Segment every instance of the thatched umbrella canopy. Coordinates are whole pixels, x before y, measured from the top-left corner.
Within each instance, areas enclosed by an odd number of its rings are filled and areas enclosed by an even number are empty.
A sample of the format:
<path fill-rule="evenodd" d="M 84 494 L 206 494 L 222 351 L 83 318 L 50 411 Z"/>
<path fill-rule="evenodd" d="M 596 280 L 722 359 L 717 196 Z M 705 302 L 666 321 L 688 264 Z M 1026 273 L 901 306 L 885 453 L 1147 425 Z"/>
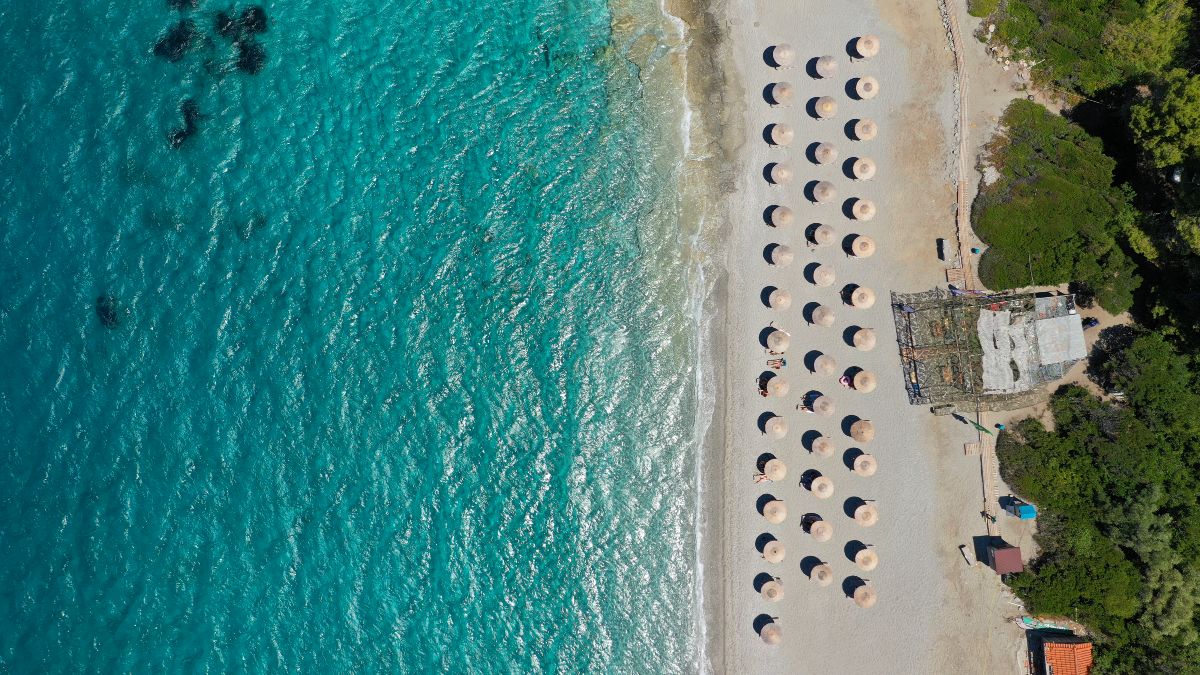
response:
<path fill-rule="evenodd" d="M 822 142 L 817 145 L 813 152 L 815 160 L 819 164 L 824 165 L 829 164 L 837 160 L 839 152 L 836 146 L 831 143 Z"/>
<path fill-rule="evenodd" d="M 828 521 L 818 520 L 810 524 L 809 533 L 816 542 L 824 542 L 830 540 L 833 534 L 833 527 Z"/>
<path fill-rule="evenodd" d="M 854 520 L 860 525 L 864 527 L 871 527 L 878 523 L 879 515 L 877 508 L 872 504 L 862 504 L 855 509 L 854 514 Z"/>
<path fill-rule="evenodd" d="M 784 594 L 782 584 L 774 580 L 764 582 L 760 589 L 760 594 L 763 599 L 769 602 L 776 602 L 782 599 Z"/>
<path fill-rule="evenodd" d="M 780 310 L 785 310 L 791 306 L 792 298 L 789 292 L 785 290 L 777 288 L 770 293 L 768 297 L 769 306 L 773 309 Z"/>
<path fill-rule="evenodd" d="M 853 337 L 854 346 L 861 351 L 870 351 L 876 346 L 877 338 L 874 329 L 868 328 L 859 328 L 855 333 Z"/>
<path fill-rule="evenodd" d="M 864 286 L 860 286 L 853 291 L 851 295 L 851 303 L 855 308 L 864 309 L 870 308 L 875 304 L 876 296 L 873 290 Z"/>
<path fill-rule="evenodd" d="M 876 243 L 871 237 L 864 235 L 857 235 L 851 243 L 851 251 L 855 257 L 864 258 L 871 257 L 876 251 Z"/>
<path fill-rule="evenodd" d="M 838 370 L 838 364 L 836 360 L 832 355 L 826 354 L 821 354 L 814 359 L 813 366 L 814 373 L 825 376 L 833 375 Z"/>
<path fill-rule="evenodd" d="M 867 548 L 863 548 L 855 554 L 855 563 L 860 570 L 868 572 L 872 571 L 877 567 L 879 560 L 878 556 L 873 549 Z"/>
<path fill-rule="evenodd" d="M 781 43 L 771 48 L 771 59 L 775 66 L 780 67 L 790 67 L 794 62 L 797 54 L 791 45 L 785 43 Z"/>
<path fill-rule="evenodd" d="M 790 384 L 781 376 L 774 376 L 766 384 L 766 389 L 768 396 L 775 397 L 784 397 L 790 390 Z"/>
<path fill-rule="evenodd" d="M 855 590 L 853 596 L 854 602 L 861 608 L 869 608 L 875 605 L 877 600 L 877 594 L 873 586 L 864 584 Z"/>
<path fill-rule="evenodd" d="M 877 470 L 877 459 L 872 455 L 864 453 L 855 458 L 853 465 L 853 471 L 860 476 L 869 477 L 874 475 Z"/>
<path fill-rule="evenodd" d="M 764 643 L 771 645 L 778 645 L 782 640 L 782 631 L 778 624 L 772 622 L 762 627 L 759 634 Z"/>
<path fill-rule="evenodd" d="M 771 224 L 776 227 L 784 227 L 790 225 L 794 220 L 794 212 L 789 208 L 785 206 L 775 206 L 771 211 L 770 218 Z"/>
<path fill-rule="evenodd" d="M 831 266 L 822 264 L 817 266 L 812 273 L 813 283 L 818 286 L 823 287 L 828 287 L 834 284 L 836 280 L 836 274 L 834 270 Z"/>
<path fill-rule="evenodd" d="M 855 219 L 861 221 L 868 221 L 874 218 L 877 212 L 876 207 L 872 200 L 864 199 L 857 199 L 852 208 L 852 213 Z"/>
<path fill-rule="evenodd" d="M 785 331 L 778 329 L 772 329 L 772 332 L 768 334 L 766 341 L 768 349 L 773 352 L 781 353 L 786 351 L 790 345 L 790 335 Z"/>
<path fill-rule="evenodd" d="M 791 264 L 794 260 L 794 253 L 791 248 L 783 244 L 779 244 L 772 249 L 770 255 L 772 264 L 779 267 L 785 267 Z"/>
<path fill-rule="evenodd" d="M 872 120 L 863 118 L 856 121 L 853 128 L 853 134 L 856 139 L 860 141 L 866 141 L 874 139 L 878 132 L 878 125 Z"/>
<path fill-rule="evenodd" d="M 838 63 L 833 56 L 826 55 L 818 58 L 815 64 L 815 70 L 818 76 L 822 78 L 831 78 L 837 75 L 838 69 Z"/>
<path fill-rule="evenodd" d="M 770 98 L 775 104 L 780 105 L 784 104 L 792 100 L 795 94 L 795 88 L 789 82 L 778 82 L 770 85 L 769 94 Z"/>
<path fill-rule="evenodd" d="M 767 479 L 773 482 L 778 482 L 784 480 L 787 474 L 787 468 L 785 463 L 780 458 L 773 458 L 764 463 L 763 472 Z"/>
<path fill-rule="evenodd" d="M 814 496 L 820 499 L 826 499 L 831 497 L 834 493 L 835 488 L 832 480 L 826 476 L 819 476 L 810 481 L 810 490 Z"/>
<path fill-rule="evenodd" d="M 871 371 L 861 370 L 855 374 L 852 380 L 852 385 L 855 390 L 864 393 L 869 393 L 876 389 L 877 385 L 877 378 Z"/>
<path fill-rule="evenodd" d="M 830 181 L 819 181 L 813 188 L 813 198 L 818 203 L 828 203 L 837 199 L 837 189 Z"/>
<path fill-rule="evenodd" d="M 810 572 L 810 580 L 820 587 L 828 587 L 833 581 L 835 576 L 832 567 L 826 563 L 822 563 L 814 566 Z"/>
<path fill-rule="evenodd" d="M 766 503 L 763 508 L 763 515 L 766 520 L 773 524 L 781 524 L 786 520 L 787 514 L 787 509 L 785 503 L 779 500 L 773 500 Z"/>
<path fill-rule="evenodd" d="M 792 170 L 788 164 L 781 162 L 773 164 L 770 168 L 769 175 L 771 183 L 778 185 L 782 185 L 790 183 L 793 178 L 794 174 Z"/>
<path fill-rule="evenodd" d="M 861 443 L 870 442 L 875 436 L 875 428 L 873 424 L 870 420 L 863 419 L 859 419 L 852 424 L 850 430 L 852 438 L 856 441 Z"/>
<path fill-rule="evenodd" d="M 836 319 L 835 312 L 830 308 L 822 305 L 815 308 L 812 313 L 812 319 L 814 324 L 824 327 L 829 327 L 833 325 Z"/>
<path fill-rule="evenodd" d="M 860 99 L 867 100 L 874 98 L 879 92 L 879 82 L 873 77 L 869 76 L 865 76 L 858 79 L 855 85 L 855 92 Z"/>
<path fill-rule="evenodd" d="M 763 556 L 766 561 L 773 564 L 778 564 L 784 560 L 786 553 L 783 543 L 777 540 L 773 540 L 766 543 L 763 549 Z"/>
<path fill-rule="evenodd" d="M 831 457 L 836 451 L 836 446 L 830 438 L 822 436 L 813 441 L 812 447 L 813 453 L 821 457 Z"/>
<path fill-rule="evenodd" d="M 858 157 L 852 165 L 852 173 L 857 180 L 869 180 L 875 176 L 877 168 L 874 160 L 864 157 Z"/>
<path fill-rule="evenodd" d="M 836 411 L 836 406 L 830 397 L 822 395 L 815 398 L 812 402 L 811 408 L 816 414 L 827 417 L 831 417 Z"/>
<path fill-rule="evenodd" d="M 854 46 L 854 51 L 862 58 L 869 58 L 873 57 L 879 53 L 880 45 L 879 37 L 869 34 L 856 38 Z"/>
<path fill-rule="evenodd" d="M 836 116 L 838 109 L 838 104 L 834 98 L 827 96 L 821 96 L 815 100 L 813 104 L 817 117 L 821 119 L 830 119 Z"/>
<path fill-rule="evenodd" d="M 794 129 L 788 125 L 783 123 L 776 123 L 771 125 L 770 136 L 773 144 L 779 146 L 788 146 L 794 141 L 795 135 Z"/>
<path fill-rule="evenodd" d="M 812 230 L 812 239 L 813 243 L 819 246 L 826 246 L 832 244 L 836 239 L 836 231 L 832 226 L 825 224 L 821 224 Z"/>
<path fill-rule="evenodd" d="M 775 439 L 781 439 L 785 437 L 788 431 L 788 426 L 786 420 L 780 416 L 775 416 L 766 421 L 765 426 L 765 433 Z"/>

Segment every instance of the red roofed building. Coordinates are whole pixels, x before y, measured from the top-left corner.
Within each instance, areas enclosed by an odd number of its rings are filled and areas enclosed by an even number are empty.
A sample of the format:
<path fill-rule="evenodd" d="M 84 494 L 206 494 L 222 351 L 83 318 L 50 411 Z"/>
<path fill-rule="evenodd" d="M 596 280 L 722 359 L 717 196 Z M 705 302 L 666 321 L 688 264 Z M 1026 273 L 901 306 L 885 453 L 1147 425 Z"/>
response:
<path fill-rule="evenodd" d="M 987 550 L 990 566 L 999 574 L 1021 573 L 1024 568 L 1020 548 L 1001 543 L 989 545 Z"/>
<path fill-rule="evenodd" d="M 1093 657 L 1092 644 L 1084 639 L 1074 636 L 1046 636 L 1043 641 L 1043 667 L 1042 674 L 1047 675 L 1089 675 L 1093 665 Z"/>

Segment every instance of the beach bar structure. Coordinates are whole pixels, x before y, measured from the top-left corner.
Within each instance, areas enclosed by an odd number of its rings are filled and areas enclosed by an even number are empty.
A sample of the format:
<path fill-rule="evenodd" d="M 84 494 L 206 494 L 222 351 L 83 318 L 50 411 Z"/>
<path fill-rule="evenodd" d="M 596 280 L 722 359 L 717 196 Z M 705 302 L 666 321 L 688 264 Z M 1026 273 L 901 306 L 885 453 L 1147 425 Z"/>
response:
<path fill-rule="evenodd" d="M 989 544 L 987 549 L 988 563 L 996 573 L 1002 575 L 1022 572 L 1024 568 L 1020 548 L 1000 541 Z"/>

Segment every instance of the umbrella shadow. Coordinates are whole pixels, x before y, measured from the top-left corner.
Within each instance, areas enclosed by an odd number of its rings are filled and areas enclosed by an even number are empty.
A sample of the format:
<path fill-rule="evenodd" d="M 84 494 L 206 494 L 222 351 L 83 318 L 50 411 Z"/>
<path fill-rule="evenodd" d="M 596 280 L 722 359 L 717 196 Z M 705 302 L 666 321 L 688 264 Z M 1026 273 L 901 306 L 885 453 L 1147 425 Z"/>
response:
<path fill-rule="evenodd" d="M 856 220 L 853 210 L 854 205 L 861 199 L 854 196 L 843 201 L 841 208 L 842 213 L 847 219 Z"/>
<path fill-rule="evenodd" d="M 776 61 L 774 53 L 776 46 L 771 46 L 764 49 L 762 56 L 764 62 L 767 66 L 778 69 L 785 67 L 777 61 Z"/>
<path fill-rule="evenodd" d="M 801 437 L 801 442 L 802 446 L 807 452 L 812 453 L 815 442 L 818 439 L 823 435 L 817 430 L 807 430 Z"/>
<path fill-rule="evenodd" d="M 813 164 L 818 164 L 820 163 L 816 155 L 816 151 L 820 144 L 821 143 L 815 141 L 806 146 L 804 153 L 806 159 Z"/>
<path fill-rule="evenodd" d="M 805 71 L 807 75 L 813 79 L 822 79 L 817 70 L 817 64 L 820 57 L 812 57 L 805 63 Z"/>
<path fill-rule="evenodd" d="M 765 86 L 762 91 L 762 96 L 765 102 L 772 106 L 777 106 L 782 105 L 782 102 L 775 100 L 772 94 L 772 90 L 775 83 L 770 83 Z"/>
<path fill-rule="evenodd" d="M 812 262 L 803 267 L 803 278 L 810 283 L 815 285 L 815 271 L 822 266 L 817 262 Z"/>
<path fill-rule="evenodd" d="M 816 373 L 815 363 L 818 358 L 824 354 L 818 350 L 811 350 L 805 354 L 803 361 L 805 368 L 811 373 Z"/>
<path fill-rule="evenodd" d="M 763 250 L 762 254 L 765 261 L 766 262 L 771 265 L 775 265 L 773 258 L 774 252 L 783 244 L 777 243 L 769 243 Z"/>
<path fill-rule="evenodd" d="M 807 324 L 811 325 L 815 323 L 813 316 L 815 310 L 821 306 L 820 303 L 814 301 L 806 304 L 802 309 L 802 315 Z"/>
<path fill-rule="evenodd" d="M 775 412 L 769 411 L 761 413 L 757 421 L 757 425 L 761 433 L 766 433 L 765 426 L 769 420 L 777 416 Z"/>
<path fill-rule="evenodd" d="M 839 295 L 843 303 L 847 305 L 852 305 L 852 297 L 854 292 L 861 287 L 859 284 L 851 283 L 844 286 L 839 293 Z"/>
<path fill-rule="evenodd" d="M 768 337 L 778 329 L 773 326 L 766 326 L 759 332 L 759 339 L 760 345 L 764 348 L 768 348 Z"/>
<path fill-rule="evenodd" d="M 762 137 L 766 144 L 772 147 L 783 147 L 779 144 L 777 144 L 773 138 L 773 132 L 779 125 L 779 123 L 769 123 L 763 128 Z"/>
<path fill-rule="evenodd" d="M 811 486 L 812 482 L 823 475 L 818 469 L 807 469 L 801 476 L 799 483 L 800 487 L 806 490 L 811 490 Z"/>
<path fill-rule="evenodd" d="M 867 581 L 856 575 L 852 575 L 845 578 L 842 583 L 842 589 L 847 598 L 853 598 L 855 591 L 859 588 L 866 585 Z"/>
<path fill-rule="evenodd" d="M 775 580 L 774 576 L 766 572 L 762 572 L 755 576 L 753 580 L 753 586 L 755 593 L 761 593 L 762 587 L 768 582 Z"/>
<path fill-rule="evenodd" d="M 817 111 L 816 107 L 819 97 L 812 97 L 805 103 L 805 111 L 810 117 L 819 121 L 823 121 Z"/>
<path fill-rule="evenodd" d="M 855 134 L 855 127 L 862 118 L 857 118 L 847 121 L 843 127 L 844 134 L 849 140 L 859 141 L 863 140 Z"/>
<path fill-rule="evenodd" d="M 850 99 L 860 101 L 865 100 L 857 93 L 857 86 L 862 77 L 855 77 L 847 81 L 845 85 L 845 93 Z"/>
<path fill-rule="evenodd" d="M 805 533 L 809 533 L 813 523 L 824 520 L 820 514 L 813 512 L 805 513 L 801 518 L 801 528 Z"/>
<path fill-rule="evenodd" d="M 844 254 L 850 257 L 854 257 L 853 243 L 860 235 L 856 233 L 851 233 L 844 237 L 841 243 L 841 248 Z"/>
<path fill-rule="evenodd" d="M 763 222 L 769 226 L 776 227 L 772 221 L 772 215 L 776 210 L 782 206 L 775 204 L 766 207 L 763 212 Z"/>
<path fill-rule="evenodd" d="M 815 568 L 824 563 L 821 559 L 815 556 L 810 555 L 804 557 L 800 562 L 800 571 L 807 577 L 811 577 L 812 572 Z"/>
<path fill-rule="evenodd" d="M 856 496 L 853 496 L 846 499 L 843 503 L 843 510 L 845 515 L 850 518 L 854 518 L 854 512 L 860 507 L 866 504 L 866 500 Z"/>
<path fill-rule="evenodd" d="M 864 58 L 856 51 L 856 43 L 858 38 L 854 37 L 847 41 L 845 47 L 845 51 L 852 61 L 859 58 Z"/>
<path fill-rule="evenodd" d="M 777 537 L 770 533 L 762 533 L 755 539 L 755 547 L 758 553 L 763 554 L 767 545 L 773 541 L 777 541 Z"/>
<path fill-rule="evenodd" d="M 841 422 L 841 430 L 845 436 L 851 436 L 851 428 L 854 423 L 863 419 L 855 415 L 846 415 Z"/>
<path fill-rule="evenodd" d="M 854 462 L 860 457 L 866 454 L 864 451 L 858 448 L 849 448 L 843 453 L 842 460 L 848 470 L 853 471 L 854 469 Z"/>
<path fill-rule="evenodd" d="M 774 168 L 779 165 L 779 162 L 770 162 L 764 166 L 762 173 L 764 180 L 771 185 L 779 185 L 773 179 L 771 175 Z"/>
<path fill-rule="evenodd" d="M 861 551 L 866 550 L 869 546 L 858 540 L 850 540 L 845 546 L 843 550 L 846 557 L 849 561 L 854 562 L 856 557 Z"/>
<path fill-rule="evenodd" d="M 853 170 L 855 164 L 859 158 L 857 157 L 851 157 L 842 162 L 842 172 L 845 177 L 852 180 L 857 180 Z"/>
<path fill-rule="evenodd" d="M 815 238 L 816 232 L 823 224 L 814 222 L 807 226 L 804 231 L 805 240 L 809 244 L 814 246 L 818 243 Z"/>
<path fill-rule="evenodd" d="M 857 325 L 852 325 L 843 330 L 842 337 L 843 341 L 847 346 L 854 347 L 854 337 L 857 332 L 863 328 Z"/>
<path fill-rule="evenodd" d="M 757 384 L 761 392 L 765 392 L 770 381 L 780 376 L 781 375 L 773 371 L 762 371 L 757 379 Z"/>
<path fill-rule="evenodd" d="M 764 471 L 766 463 L 773 459 L 778 458 L 773 453 L 767 452 L 762 454 L 757 458 L 755 466 L 760 473 Z"/>
<path fill-rule="evenodd" d="M 760 294 L 760 300 L 764 306 L 770 308 L 770 296 L 774 291 L 779 290 L 776 286 L 769 285 L 763 288 Z"/>
<path fill-rule="evenodd" d="M 775 622 L 776 617 L 773 617 L 767 614 L 761 614 L 756 616 L 752 623 L 755 633 L 758 634 L 768 625 Z"/>
<path fill-rule="evenodd" d="M 763 510 L 767 504 L 777 499 L 775 496 L 769 493 L 765 493 L 760 496 L 756 502 L 756 507 L 760 515 L 763 515 Z"/>

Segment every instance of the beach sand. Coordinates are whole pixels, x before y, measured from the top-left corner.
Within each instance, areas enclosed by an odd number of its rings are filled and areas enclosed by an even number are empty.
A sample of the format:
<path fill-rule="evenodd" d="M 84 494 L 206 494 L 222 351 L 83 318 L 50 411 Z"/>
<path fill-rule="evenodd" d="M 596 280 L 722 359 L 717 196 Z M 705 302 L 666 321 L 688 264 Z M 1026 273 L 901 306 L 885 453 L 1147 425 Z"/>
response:
<path fill-rule="evenodd" d="M 1018 673 L 1024 647 L 1022 632 L 1004 620 L 1017 612 L 990 569 L 968 567 L 958 548 L 984 533 L 979 458 L 963 455 L 963 443 L 977 436 L 969 427 L 907 403 L 889 303 L 890 292 L 922 291 L 945 283 L 944 265 L 936 258 L 935 239 L 954 241 L 955 109 L 952 56 L 934 0 L 852 0 L 832 5 L 765 0 L 730 0 L 724 18 L 733 73 L 723 104 L 736 138 L 736 186 L 728 201 L 727 278 L 720 287 L 727 296 L 717 329 L 725 346 L 715 443 L 723 453 L 724 469 L 711 474 L 724 485 L 719 544 L 724 557 L 708 651 L 715 672 L 946 673 Z M 759 342 L 760 332 L 772 322 L 793 335 L 784 370 L 792 391 L 783 398 L 760 398 L 756 381 L 770 357 Z M 865 394 L 841 387 L 836 378 L 810 374 L 803 363 L 810 349 L 833 355 L 841 368 L 860 366 L 878 375 L 879 389 Z M 874 608 L 860 609 L 844 594 L 843 581 L 854 575 L 870 581 L 880 596 Z M 768 452 L 788 463 L 788 477 L 779 483 L 754 483 L 756 460 Z M 849 498 L 873 499 L 883 517 L 873 528 L 860 528 L 845 511 Z M 833 398 L 838 412 L 827 418 L 794 410 L 803 393 L 816 390 Z M 877 457 L 880 471 L 870 478 L 849 472 L 842 453 L 858 446 Z M 846 53 L 850 39 L 868 32 L 879 36 L 883 49 L 874 59 L 852 61 Z M 871 235 L 880 248 L 872 258 L 854 259 L 842 252 L 842 237 L 856 233 Z M 869 182 L 854 182 L 843 174 L 842 162 L 858 155 L 875 159 L 879 174 Z M 875 289 L 879 301 L 867 311 L 843 305 L 839 294 L 848 283 Z M 842 213 L 842 201 L 855 196 L 874 200 L 880 213 L 870 222 L 853 222 Z M 802 190 L 810 180 L 832 180 L 840 193 L 836 204 L 810 205 Z M 821 501 L 798 484 L 802 474 L 812 468 L 833 479 L 834 497 Z M 859 445 L 842 430 L 848 414 L 873 420 L 879 431 L 874 441 Z M 839 236 L 833 246 L 809 250 L 803 237 L 806 226 L 818 222 L 833 225 Z M 793 68 L 775 71 L 764 62 L 764 50 L 777 43 L 791 43 L 798 56 Z M 863 353 L 846 344 L 844 331 L 851 326 L 875 327 L 880 339 L 876 349 Z M 805 513 L 817 513 L 834 526 L 833 540 L 817 544 L 799 526 Z M 855 540 L 873 546 L 881 561 L 873 572 L 861 572 L 845 553 Z M 844 91 L 848 80 L 866 74 L 880 80 L 880 96 L 856 102 Z M 782 525 L 769 525 L 755 506 L 765 493 L 785 501 L 789 515 Z M 822 94 L 838 99 L 837 118 L 819 122 L 805 113 L 806 101 Z M 791 105 L 773 107 L 764 100 L 763 89 L 776 80 L 793 83 L 797 94 Z M 848 140 L 844 126 L 860 116 L 879 124 L 879 137 L 865 143 Z M 806 159 L 806 147 L 817 141 L 833 142 L 841 152 L 837 163 L 819 166 Z M 835 55 L 840 70 L 834 79 L 815 79 L 806 72 L 806 61 L 821 55 Z M 758 420 L 768 410 L 785 417 L 791 431 L 776 442 L 761 433 Z M 767 533 L 786 545 L 786 560 L 773 566 L 761 557 L 755 542 Z M 785 122 L 797 132 L 790 148 L 770 147 L 763 139 L 765 126 Z M 822 289 L 804 280 L 804 269 L 813 262 L 833 266 L 838 282 Z M 763 167 L 776 160 L 790 163 L 796 177 L 789 185 L 773 186 L 764 180 Z M 803 439 L 810 430 L 832 438 L 839 449 L 825 459 L 807 452 Z M 766 573 L 780 578 L 786 595 L 780 602 L 767 602 L 756 591 L 756 579 Z M 763 250 L 772 243 L 785 243 L 797 253 L 795 262 L 784 269 L 767 264 Z M 816 301 L 838 313 L 831 329 L 806 324 L 804 308 Z M 792 292 L 792 307 L 781 312 L 763 306 L 761 290 L 773 285 Z M 836 576 L 830 587 L 815 586 L 803 573 L 804 562 L 830 563 Z M 773 616 L 784 632 L 781 645 L 768 646 L 757 637 L 755 622 Z M 795 223 L 775 229 L 764 222 L 764 209 L 776 203 L 795 210 Z"/>

